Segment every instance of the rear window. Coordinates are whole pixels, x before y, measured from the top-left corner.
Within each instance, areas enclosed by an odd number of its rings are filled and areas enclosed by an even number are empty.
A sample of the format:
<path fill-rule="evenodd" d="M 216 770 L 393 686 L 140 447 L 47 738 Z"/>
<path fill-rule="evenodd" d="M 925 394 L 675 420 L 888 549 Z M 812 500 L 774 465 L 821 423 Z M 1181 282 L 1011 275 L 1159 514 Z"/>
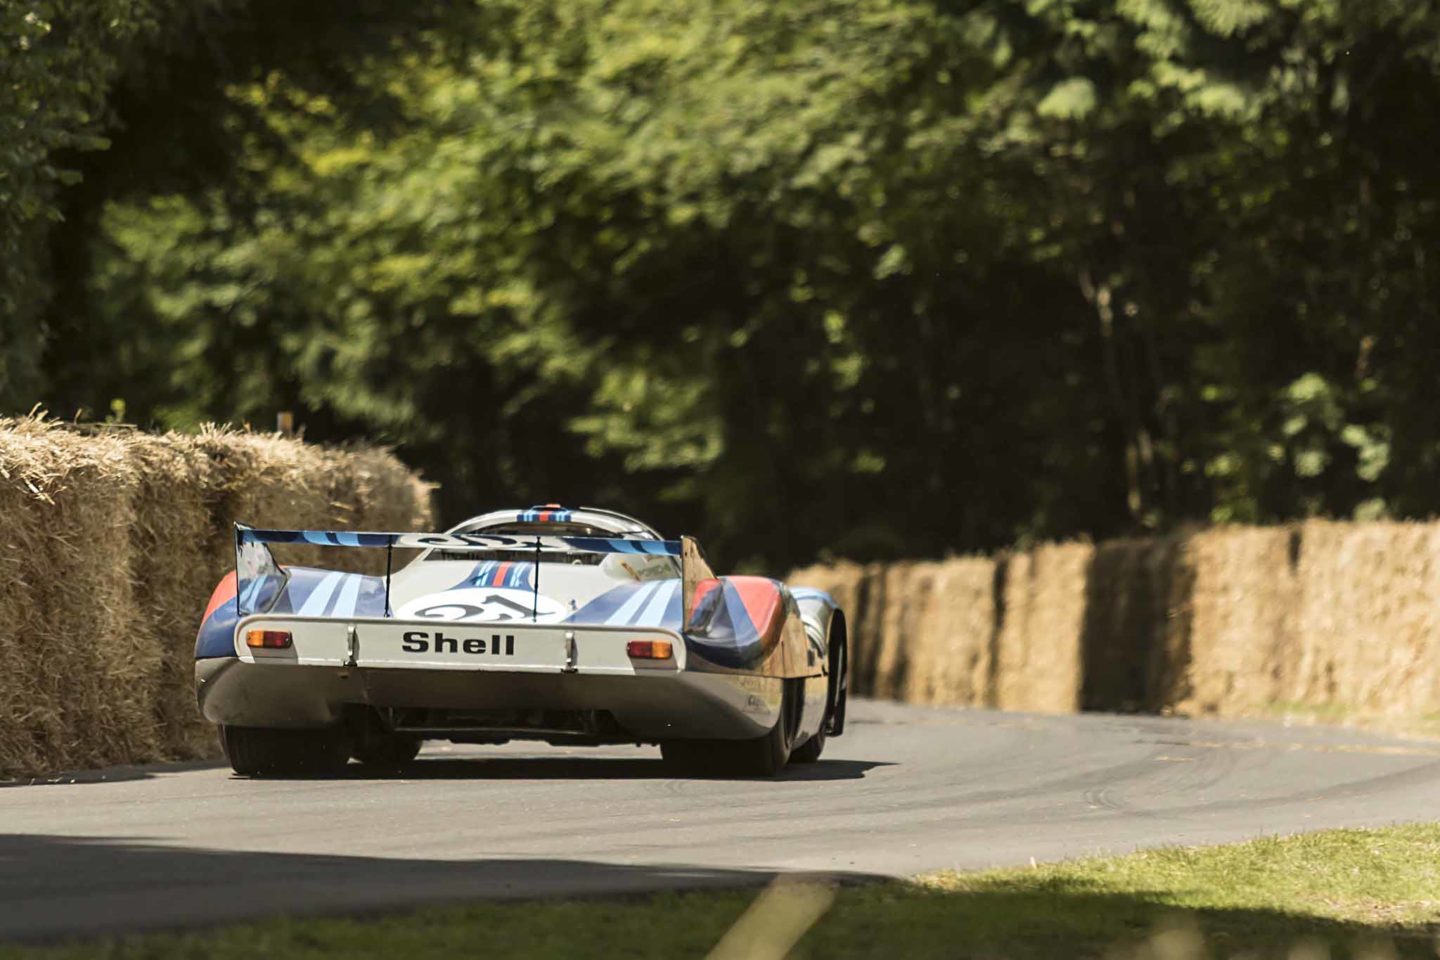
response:
<path fill-rule="evenodd" d="M 616 532 L 581 523 L 529 522 L 512 522 L 476 528 L 464 528 L 455 532 L 505 536 L 567 536 L 628 539 L 653 539 L 642 531 Z M 583 566 L 601 565 L 606 555 L 599 553 L 576 553 L 560 555 L 542 555 L 541 562 Z M 424 557 L 429 561 L 464 561 L 481 559 L 474 551 L 450 551 L 436 548 Z M 504 561 L 535 561 L 535 550 L 486 551 L 482 558 Z"/>

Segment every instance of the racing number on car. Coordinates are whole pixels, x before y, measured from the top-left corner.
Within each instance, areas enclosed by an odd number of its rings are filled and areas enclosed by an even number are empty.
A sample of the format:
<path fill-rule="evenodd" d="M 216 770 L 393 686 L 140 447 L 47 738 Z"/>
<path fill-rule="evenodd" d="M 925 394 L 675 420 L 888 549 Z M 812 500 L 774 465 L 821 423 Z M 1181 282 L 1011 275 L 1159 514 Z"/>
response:
<path fill-rule="evenodd" d="M 451 621 L 470 619 L 494 620 L 503 622 L 531 618 L 533 607 L 519 603 L 501 594 L 492 594 L 480 602 L 442 602 L 413 611 L 411 615 L 418 618 Z"/>
<path fill-rule="evenodd" d="M 481 622 L 504 623 L 524 620 L 536 622 L 556 622 L 568 616 L 570 609 L 553 598 L 525 590 L 489 587 L 485 588 L 470 587 L 443 591 L 417 598 L 401 606 L 396 615 L 403 619 L 417 619 L 448 622 Z"/>

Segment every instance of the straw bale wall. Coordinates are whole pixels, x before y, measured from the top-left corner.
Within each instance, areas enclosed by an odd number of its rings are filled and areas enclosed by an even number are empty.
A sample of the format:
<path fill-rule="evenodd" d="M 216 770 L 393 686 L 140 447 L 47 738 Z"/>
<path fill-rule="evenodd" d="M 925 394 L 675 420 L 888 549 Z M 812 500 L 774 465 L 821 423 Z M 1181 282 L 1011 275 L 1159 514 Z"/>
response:
<path fill-rule="evenodd" d="M 1315 520 L 1282 527 L 1226 527 L 1102 543 L 1049 545 L 1001 555 L 887 564 L 816 566 L 793 573 L 791 582 L 830 589 L 848 612 L 851 628 L 853 687 L 857 692 L 919 703 L 982 706 L 1052 713 L 1081 709 L 1241 717 L 1287 715 L 1302 719 L 1352 720 L 1413 729 L 1433 729 L 1440 718 L 1440 523 L 1358 523 Z"/>
<path fill-rule="evenodd" d="M 214 735 L 195 710 L 191 672 L 194 633 L 212 588 L 233 566 L 232 524 L 240 520 L 268 525 L 408 529 L 429 525 L 430 489 L 385 450 L 327 449 L 275 436 L 213 429 L 195 435 L 148 435 L 131 431 L 80 432 L 45 420 L 0 420 L 0 777 L 40 774 L 65 769 L 213 753 Z M 320 548 L 311 548 L 285 560 L 314 562 Z M 383 557 L 346 558 L 375 568 Z M 335 551 L 325 557 L 332 564 L 350 552 Z"/>

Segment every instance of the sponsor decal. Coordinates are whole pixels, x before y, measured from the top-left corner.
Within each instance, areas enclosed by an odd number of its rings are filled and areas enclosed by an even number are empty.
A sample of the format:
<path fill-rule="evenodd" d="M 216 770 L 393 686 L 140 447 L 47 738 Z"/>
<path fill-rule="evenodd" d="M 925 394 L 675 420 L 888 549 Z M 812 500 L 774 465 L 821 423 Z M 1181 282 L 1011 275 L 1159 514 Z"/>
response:
<path fill-rule="evenodd" d="M 395 613 L 397 618 L 431 620 L 450 622 L 530 622 L 551 623 L 561 621 L 570 612 L 564 604 L 544 595 L 537 597 L 529 590 L 487 587 L 473 587 L 445 591 L 418 598 L 400 607 Z"/>
<path fill-rule="evenodd" d="M 439 654 L 462 654 L 474 656 L 514 656 L 514 635 L 494 633 L 486 637 L 471 637 L 449 636 L 443 631 L 431 631 L 411 630 L 402 634 L 402 650 L 407 653 L 418 654 L 432 653 Z"/>

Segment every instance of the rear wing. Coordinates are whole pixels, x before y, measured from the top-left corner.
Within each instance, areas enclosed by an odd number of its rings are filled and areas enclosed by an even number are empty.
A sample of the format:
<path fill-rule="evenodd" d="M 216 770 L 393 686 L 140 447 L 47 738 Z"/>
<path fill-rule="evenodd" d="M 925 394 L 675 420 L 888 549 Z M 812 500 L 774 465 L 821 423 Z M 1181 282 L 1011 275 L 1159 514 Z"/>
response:
<path fill-rule="evenodd" d="M 687 536 L 675 541 L 571 536 L 467 534 L 408 532 L 366 532 L 260 529 L 237 523 L 235 527 L 237 586 L 237 614 L 242 618 L 263 609 L 282 589 L 288 577 L 269 550 L 268 544 L 287 544 L 355 548 L 386 549 L 385 595 L 384 610 L 390 616 L 390 584 L 394 549 L 439 549 L 483 554 L 489 552 L 534 552 L 537 563 L 544 556 L 584 553 L 611 553 L 674 557 L 677 561 L 682 578 L 684 622 L 688 624 L 698 582 L 714 576 L 696 540 Z M 534 586 L 537 609 L 540 577 L 536 576 Z"/>

